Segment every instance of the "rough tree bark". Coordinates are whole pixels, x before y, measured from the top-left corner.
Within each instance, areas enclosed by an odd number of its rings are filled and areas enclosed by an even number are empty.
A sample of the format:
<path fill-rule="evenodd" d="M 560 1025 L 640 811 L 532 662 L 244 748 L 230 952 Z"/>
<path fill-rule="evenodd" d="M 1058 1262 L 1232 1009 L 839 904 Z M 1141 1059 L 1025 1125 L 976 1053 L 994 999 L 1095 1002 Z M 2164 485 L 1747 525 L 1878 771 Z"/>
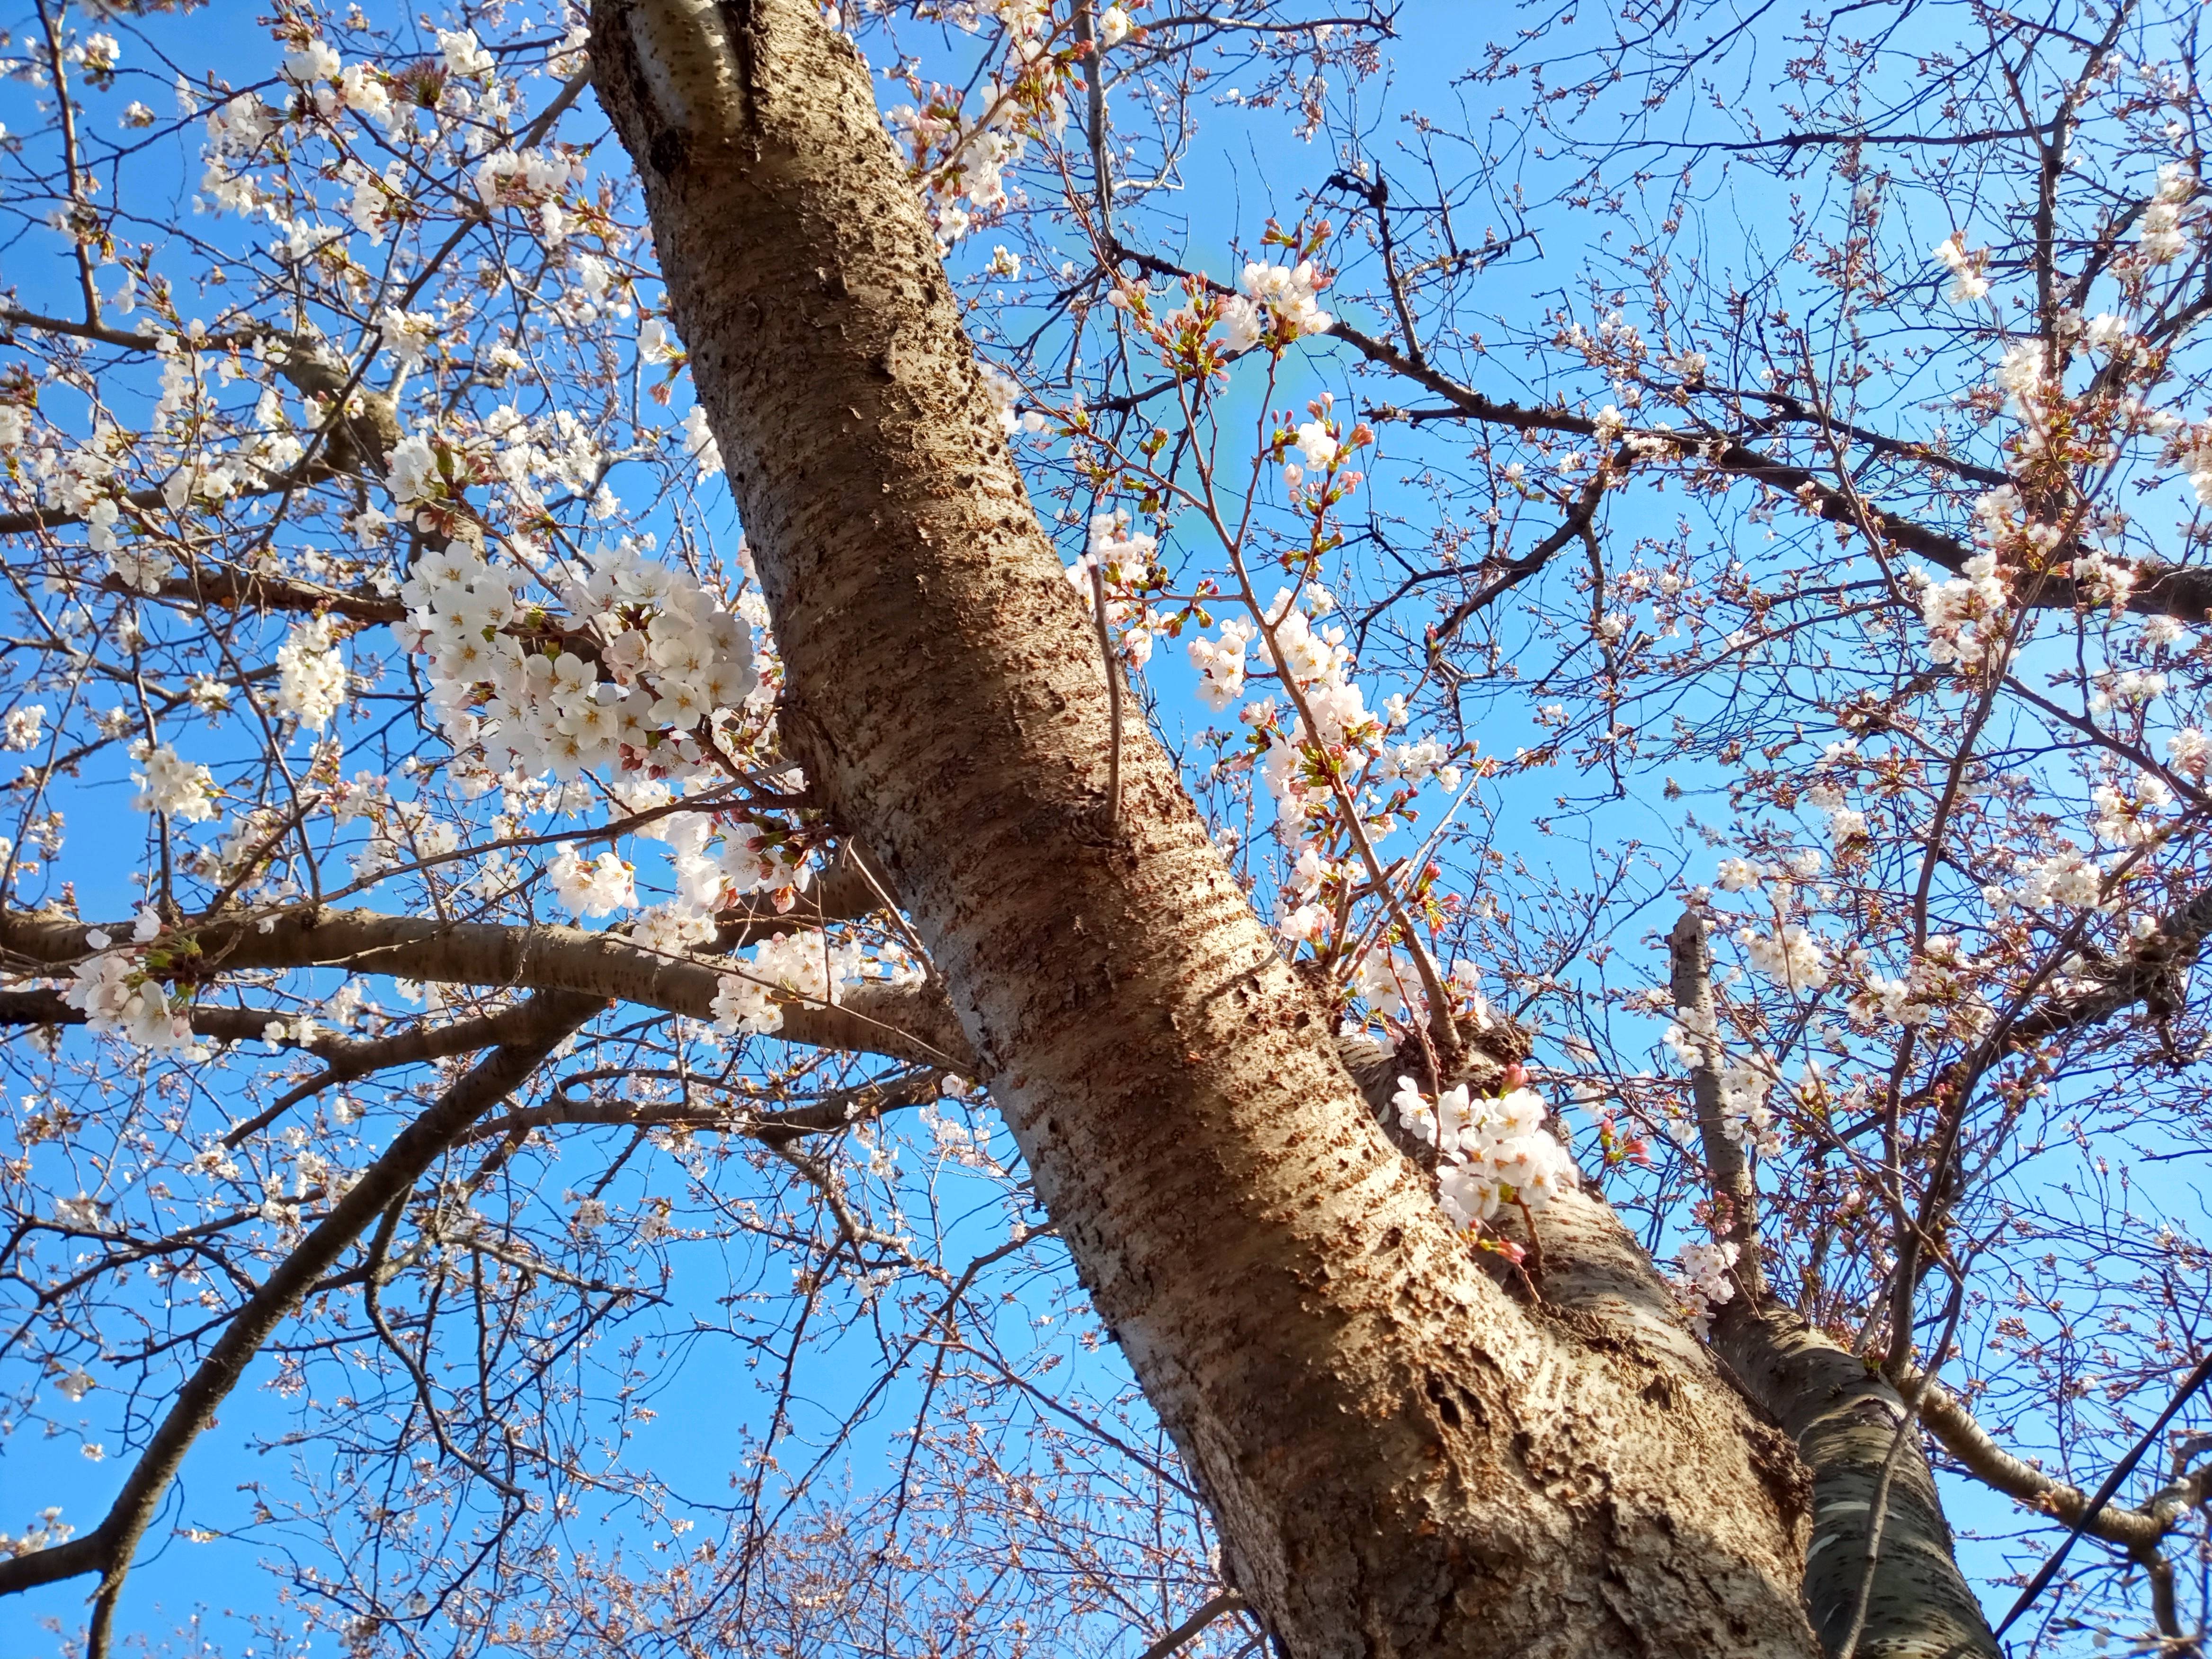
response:
<path fill-rule="evenodd" d="M 788 672 L 787 739 L 842 827 L 880 856 L 944 978 L 969 1042 L 1098 1307 L 1206 1492 L 1238 1587 L 1293 1654 L 1809 1655 L 1818 1650 L 1802 1606 L 1802 1472 L 1686 1339 L 1645 1334 L 1649 1264 L 1595 1250 L 1571 1304 L 1533 1298 L 1486 1274 L 1438 1212 L 1425 1177 L 1384 1139 L 1330 1044 L 1328 1017 L 1287 968 L 1211 845 L 1167 758 L 1137 723 L 1120 733 L 1121 795 L 1110 830 L 1103 808 L 1115 734 L 1097 640 L 1026 501 L 927 228 L 878 118 L 866 68 L 808 0 L 600 0 L 591 39 L 597 88 L 639 168 L 674 310 L 757 556 Z"/>

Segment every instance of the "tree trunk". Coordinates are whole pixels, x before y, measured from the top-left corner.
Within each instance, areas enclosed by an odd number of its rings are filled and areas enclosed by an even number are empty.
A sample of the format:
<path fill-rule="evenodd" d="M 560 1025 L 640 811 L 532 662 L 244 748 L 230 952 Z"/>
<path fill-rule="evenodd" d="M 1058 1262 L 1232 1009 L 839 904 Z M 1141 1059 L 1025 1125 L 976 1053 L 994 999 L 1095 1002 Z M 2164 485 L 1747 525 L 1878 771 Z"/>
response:
<path fill-rule="evenodd" d="M 1907 1429 L 1907 1405 L 1881 1373 L 1782 1309 L 1753 1309 L 1741 1300 L 1724 1305 L 1715 1321 L 1714 1341 L 1752 1397 L 1772 1409 L 1799 1448 L 1813 1477 L 1814 1534 L 1808 1553 L 1807 1589 L 1825 1646 L 1834 1652 L 1857 1621 L 1856 1659 L 2001 1659 L 2002 1651 L 1954 1559 L 1953 1541 L 1917 1424 Z M 1882 1522 L 1877 1548 L 1870 1548 L 1877 1498 Z M 1866 1565 L 1871 1553 L 1879 1564 L 1869 1582 Z"/>
<path fill-rule="evenodd" d="M 1483 1271 L 1438 1211 L 1425 1178 L 1387 1144 L 1333 1050 L 1326 1012 L 1302 989 L 1211 845 L 1165 755 L 1136 720 L 1120 734 L 1121 797 L 1111 830 L 1103 810 L 1115 738 L 1097 638 L 1029 506 L 911 188 L 881 128 L 865 66 L 807 0 L 600 0 L 591 40 L 598 89 L 640 172 L 673 308 L 756 554 L 787 671 L 787 740 L 847 830 L 881 857 L 943 976 L 980 1066 L 1088 1288 L 1211 1503 L 1236 1583 L 1293 1654 L 1810 1655 L 1795 1468 L 1761 1462 L 1767 1441 L 1694 1345 L 1639 1341 L 1632 1325 L 1518 1298 Z"/>

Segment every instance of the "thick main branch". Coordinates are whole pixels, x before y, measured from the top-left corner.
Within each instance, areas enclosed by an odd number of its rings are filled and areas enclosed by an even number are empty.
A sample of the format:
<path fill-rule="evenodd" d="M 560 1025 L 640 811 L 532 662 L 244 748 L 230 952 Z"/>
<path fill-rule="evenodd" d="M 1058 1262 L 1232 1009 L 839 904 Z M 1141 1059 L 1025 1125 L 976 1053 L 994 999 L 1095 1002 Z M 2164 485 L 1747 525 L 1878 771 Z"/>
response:
<path fill-rule="evenodd" d="M 211 983 L 233 972 L 331 966 L 361 973 L 475 987 L 573 992 L 708 1020 L 722 980 L 742 966 L 647 950 L 616 933 L 548 925 L 526 926 L 309 909 L 281 916 L 264 930 L 259 921 L 214 921 L 164 938 L 168 975 L 180 984 Z M 784 1038 L 811 1046 L 879 1054 L 907 1061 L 974 1072 L 973 1056 L 937 992 L 924 984 L 848 987 L 833 1005 L 779 994 Z M 0 912 L 0 962 L 17 974 L 63 968 L 92 955 L 91 933 L 128 937 L 129 923 L 95 928 L 57 911 Z M 751 919 L 728 929 L 734 943 L 770 930 L 767 919 Z"/>
<path fill-rule="evenodd" d="M 1809 1654 L 1793 1515 L 1761 1474 L 1747 1414 L 1694 1348 L 1662 1350 L 1529 1313 L 1481 1270 L 1437 1209 L 1428 1180 L 1383 1139 L 1332 1049 L 1329 1014 L 1282 960 L 1148 731 L 1116 729 L 1091 628 L 1029 504 L 913 189 L 883 131 L 866 70 L 811 0 L 601 0 L 593 11 L 594 82 L 641 179 L 672 305 L 753 548 L 787 669 L 784 734 L 836 821 L 881 858 L 1083 1279 L 1213 1508 L 1234 1584 L 1292 1653 Z"/>

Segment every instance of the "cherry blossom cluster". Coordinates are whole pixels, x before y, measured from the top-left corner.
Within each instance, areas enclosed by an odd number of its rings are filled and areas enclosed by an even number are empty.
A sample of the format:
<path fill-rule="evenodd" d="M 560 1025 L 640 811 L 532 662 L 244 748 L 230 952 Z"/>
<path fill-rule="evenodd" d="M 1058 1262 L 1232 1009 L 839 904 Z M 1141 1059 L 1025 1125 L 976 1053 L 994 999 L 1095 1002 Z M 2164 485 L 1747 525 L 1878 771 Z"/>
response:
<path fill-rule="evenodd" d="M 464 497 L 471 486 L 493 485 L 527 514 L 543 512 L 549 503 L 540 481 L 560 486 L 573 498 L 588 502 L 594 519 L 614 517 L 621 505 L 603 480 L 610 460 L 588 424 L 568 409 L 533 422 L 511 404 L 501 404 L 472 422 L 456 419 L 409 433 L 393 448 L 386 483 L 394 501 L 424 529 L 451 529 L 466 536 Z M 415 337 L 403 332 L 396 337 L 404 342 Z"/>
<path fill-rule="evenodd" d="M 1294 606 L 1294 595 L 1286 589 L 1278 594 L 1263 618 L 1277 657 L 1314 720 L 1310 731 L 1304 713 L 1294 713 L 1288 732 L 1275 726 L 1267 732 L 1267 755 L 1260 775 L 1277 808 L 1279 830 L 1287 839 L 1296 836 L 1310 811 L 1326 809 L 1334 793 L 1325 779 L 1318 777 L 1306 751 L 1312 744 L 1335 750 L 1360 746 L 1379 754 L 1382 747 L 1383 723 L 1365 708 L 1363 693 L 1352 678 L 1354 664 L 1342 627 L 1316 627 L 1305 611 Z"/>
<path fill-rule="evenodd" d="M 1522 1204 L 1533 1211 L 1578 1186 L 1578 1172 L 1565 1149 L 1544 1127 L 1547 1109 L 1540 1096 L 1524 1087 L 1496 1097 L 1473 1096 L 1463 1084 L 1431 1100 L 1411 1078 L 1401 1077 L 1392 1103 L 1399 1121 L 1409 1133 L 1437 1152 L 1439 1202 L 1457 1225 L 1466 1229 L 1487 1221 L 1505 1204 Z"/>
<path fill-rule="evenodd" d="M 149 441 L 100 414 L 82 442 L 52 427 L 32 428 L 27 410 L 13 404 L 0 432 L 0 452 L 14 452 L 19 477 L 34 488 L 41 507 L 85 519 L 88 545 L 127 586 L 150 594 L 176 569 L 175 561 L 159 547 L 125 536 L 139 529 L 155 509 L 131 499 L 119 476 L 135 463 L 153 471 L 161 508 L 173 515 L 199 504 L 221 504 L 245 488 L 288 475 L 303 457 L 304 447 L 277 392 L 264 386 L 255 404 L 251 422 L 228 450 L 215 447 L 205 431 L 188 432 L 191 416 L 214 413 L 207 381 L 235 380 L 244 371 L 225 354 L 210 374 L 197 351 L 167 332 L 153 334 L 149 343 L 162 355 L 161 394 L 155 407 Z M 243 356 L 250 362 L 260 355 L 258 339 Z M 192 439 L 186 447 L 165 446 Z"/>
<path fill-rule="evenodd" d="M 1345 883 L 1351 872 L 1346 862 L 1324 858 L 1316 844 L 1310 841 L 1298 847 L 1294 860 L 1278 886 L 1276 929 L 1287 941 L 1318 945 L 1325 941 L 1336 924 L 1333 908 L 1322 901 L 1323 889 Z"/>
<path fill-rule="evenodd" d="M 1250 622 L 1242 617 L 1231 617 L 1223 623 L 1218 641 L 1195 635 L 1186 647 L 1190 661 L 1200 678 L 1196 693 L 1209 709 L 1219 713 L 1243 695 L 1246 670 L 1246 650 L 1257 632 Z"/>
<path fill-rule="evenodd" d="M 884 123 L 908 153 L 941 250 L 948 250 L 974 228 L 1000 215 L 1012 201 L 1006 175 L 1024 156 L 1032 134 L 1063 131 L 1067 119 L 1066 84 L 1076 52 L 1072 43 L 1055 41 L 1051 8 L 1042 0 L 980 0 L 973 9 L 1004 27 L 1006 48 L 1003 62 L 990 77 L 981 117 L 971 125 L 964 118 L 963 90 L 938 84 L 925 93 L 911 74 L 908 84 L 921 101 L 896 104 L 884 113 Z M 1115 4 L 1100 14 L 1097 32 L 1097 50 L 1109 51 L 1127 40 L 1133 27 L 1127 9 Z"/>
<path fill-rule="evenodd" d="M 1154 576 L 1158 564 L 1158 540 L 1151 534 L 1133 529 L 1128 510 L 1119 508 L 1091 518 L 1086 548 L 1066 570 L 1069 582 L 1087 605 L 1091 602 L 1094 572 L 1106 590 L 1108 625 L 1115 631 L 1119 650 L 1132 668 L 1143 668 L 1151 658 L 1157 634 L 1171 627 L 1172 617 L 1146 604 L 1139 593 Z"/>
<path fill-rule="evenodd" d="M 1982 553 L 1969 560 L 1963 576 L 1940 581 L 1925 570 L 1916 571 L 1923 621 L 1929 635 L 1928 654 L 1934 663 L 1973 668 L 2002 646 L 2008 623 L 2011 590 L 1994 554 Z"/>
<path fill-rule="evenodd" d="M 432 703 L 456 747 L 481 746 L 495 766 L 568 779 L 595 769 L 643 769 L 680 779 L 713 775 L 720 750 L 714 728 L 735 720 L 757 686 L 750 628 L 686 574 L 649 559 L 637 544 L 625 541 L 592 555 L 588 578 L 562 584 L 568 633 L 550 639 L 532 631 L 550 622 L 543 609 L 515 603 L 523 574 L 455 544 L 421 560 L 401 592 L 411 609 L 399 631 L 403 645 L 432 661 Z"/>
<path fill-rule="evenodd" d="M 2144 265 L 2166 264 L 2180 258 L 2188 252 L 2191 233 L 2202 228 L 2202 215 L 2188 215 L 2187 208 L 2198 193 L 2198 179 L 2188 162 L 2177 161 L 2162 163 L 2158 170 L 2158 185 L 2153 197 L 2143 207 L 2136 227 L 2138 255 Z"/>
<path fill-rule="evenodd" d="M 137 951 L 117 948 L 111 936 L 95 929 L 86 937 L 93 954 L 74 966 L 64 1000 L 86 1013 L 88 1027 L 95 1033 L 113 1033 L 141 1048 L 191 1060 L 204 1058 L 206 1051 L 196 1040 L 187 1017 L 173 1007 L 161 982 L 147 973 Z M 140 944 L 152 937 L 150 912 L 143 914 L 133 936 Z"/>
<path fill-rule="evenodd" d="M 1845 738 L 1827 744 L 1815 781 L 1805 792 L 1805 803 L 1825 814 L 1829 838 L 1840 849 L 1869 836 L 1869 822 L 1863 811 L 1851 806 L 1843 785 L 1857 757 L 1857 741 Z"/>
<path fill-rule="evenodd" d="M 1989 1028 L 1996 1018 L 1977 990 L 1976 962 L 1955 934 L 1936 934 L 1914 951 L 1903 977 L 1885 976 L 1875 969 L 1871 955 L 1862 948 L 1847 953 L 1846 963 L 1863 981 L 1863 988 L 1846 1006 L 1850 1018 L 1863 1029 L 1886 1024 L 1922 1027 L 1940 1018 L 1955 1030 L 1970 1036 Z"/>
<path fill-rule="evenodd" d="M 609 849 L 587 862 L 577 854 L 572 842 L 558 842 L 555 857 L 546 865 L 546 874 L 558 900 L 579 918 L 594 918 L 635 907 L 635 866 Z"/>
<path fill-rule="evenodd" d="M 1400 965 L 1385 945 L 1372 946 L 1360 957 L 1352 981 L 1355 991 L 1372 1012 L 1387 1019 L 1405 1020 L 1412 1003 L 1425 1003 L 1417 983 L 1408 986 L 1407 978 L 1419 978 Z"/>
<path fill-rule="evenodd" d="M 45 720 L 49 712 L 43 703 L 25 703 L 9 710 L 4 718 L 0 718 L 0 749 L 21 752 L 34 747 L 39 742 Z"/>
<path fill-rule="evenodd" d="M 1106 295 L 1109 305 L 1128 316 L 1146 331 L 1167 367 L 1178 374 L 1203 377 L 1224 372 L 1228 361 L 1265 343 L 1278 352 L 1304 337 L 1326 333 L 1334 325 L 1334 318 L 1318 307 L 1316 295 L 1328 280 L 1310 258 L 1289 264 L 1252 263 L 1245 265 L 1237 291 L 1222 291 L 1200 276 L 1183 279 L 1184 302 L 1174 311 L 1158 311 L 1150 288 L 1133 279 L 1123 279 Z M 1335 454 L 1334 440 L 1325 437 L 1307 452 L 1307 466 L 1325 468 Z M 1294 466 L 1288 481 L 1295 487 L 1300 479 Z"/>
<path fill-rule="evenodd" d="M 1692 1010 L 1678 1007 L 1662 1041 L 1680 1064 L 1690 1070 L 1709 1069 L 1717 1084 L 1721 1132 L 1733 1143 L 1767 1157 L 1779 1152 L 1783 1145 L 1769 1101 L 1772 1081 L 1766 1071 L 1731 1056 L 1711 1026 L 1699 1020 Z M 1682 1118 L 1672 1118 L 1666 1126 L 1670 1138 L 1687 1151 L 1698 1148 L 1699 1127 Z"/>
<path fill-rule="evenodd" d="M 41 1510 L 34 1521 L 21 1534 L 12 1535 L 0 1531 L 0 1557 L 21 1557 L 66 1541 L 75 1534 L 75 1526 L 62 1520 L 64 1510 L 61 1506 L 48 1506 Z M 82 1399 L 82 1393 L 70 1396 L 73 1399 Z"/>
<path fill-rule="evenodd" d="M 1956 230 L 1934 247 L 1932 253 L 1951 273 L 1954 280 L 1947 295 L 1954 304 L 1970 304 L 1984 298 L 1990 288 L 1986 274 L 1987 252 L 1971 252 L 1966 248 L 1964 234 Z"/>
<path fill-rule="evenodd" d="M 2132 848 L 2154 844 L 2166 834 L 2172 825 L 2165 812 L 2173 801 L 2172 787 L 2154 772 L 2139 771 L 2124 786 L 2118 781 L 2103 781 L 2092 788 L 2092 803 L 2096 811 L 2094 827 L 2100 837 L 2118 847 Z"/>
<path fill-rule="evenodd" d="M 1799 994 L 1817 991 L 1828 983 L 1829 973 L 1825 942 L 1800 923 L 1784 922 L 1770 931 L 1748 927 L 1739 930 L 1735 937 L 1753 969 L 1777 984 Z"/>
<path fill-rule="evenodd" d="M 1674 1285 L 1682 1301 L 1682 1311 L 1700 1338 L 1708 1337 L 1712 1313 L 1732 1299 L 1736 1290 L 1731 1275 L 1741 1253 L 1735 1242 L 1694 1242 L 1684 1246 L 1676 1257 L 1680 1270 Z"/>
<path fill-rule="evenodd" d="M 2105 875 L 2094 858 L 2068 841 L 2049 854 L 2019 866 L 2019 881 L 2009 890 L 1999 887 L 1990 896 L 1996 902 L 2009 901 L 2036 911 L 2057 905 L 2081 908 L 2098 903 L 2101 896 Z"/>
<path fill-rule="evenodd" d="M 722 975 L 712 1007 L 714 1028 L 721 1032 L 773 1034 L 781 1028 L 783 999 L 829 1006 L 841 1000 L 844 988 L 869 977 L 871 963 L 866 951 L 855 941 L 813 933 L 787 935 L 780 933 L 756 945 L 746 972 Z"/>
<path fill-rule="evenodd" d="M 1457 750 L 1431 738 L 1391 744 L 1388 737 L 1409 718 L 1403 698 L 1393 697 L 1379 713 L 1367 709 L 1343 628 L 1318 623 L 1334 605 L 1327 587 L 1310 580 L 1296 592 L 1283 589 L 1256 621 L 1235 617 L 1223 623 L 1218 640 L 1197 635 L 1187 647 L 1201 700 L 1215 710 L 1225 708 L 1246 690 L 1248 652 L 1258 641 L 1304 704 L 1285 710 L 1273 696 L 1242 708 L 1238 718 L 1251 729 L 1249 759 L 1276 807 L 1276 828 L 1291 861 L 1277 890 L 1277 931 L 1289 942 L 1322 945 L 1339 924 L 1334 896 L 1349 890 L 1352 866 L 1324 854 L 1322 842 L 1343 830 L 1339 789 L 1360 803 L 1361 834 L 1376 842 L 1389 835 L 1420 787 L 1431 779 L 1455 792 L 1462 781 Z M 1390 1002 L 1376 969 L 1365 963 L 1355 966 L 1364 983 Z"/>
<path fill-rule="evenodd" d="M 1326 333 L 1334 325 L 1334 318 L 1319 307 L 1316 295 L 1327 281 L 1310 258 L 1291 264 L 1248 263 L 1241 272 L 1240 294 L 1224 301 L 1222 313 L 1226 343 L 1233 353 L 1259 343 L 1272 330 L 1287 342 Z M 1309 457 L 1309 465 L 1327 465 L 1327 459 Z"/>
<path fill-rule="evenodd" d="M 131 747 L 131 757 L 143 770 L 132 774 L 132 781 L 141 786 L 132 802 L 133 809 L 185 822 L 204 822 L 216 817 L 214 779 L 207 766 L 185 761 L 173 747 L 142 739 Z"/>
<path fill-rule="evenodd" d="M 924 1103 L 916 1116 L 931 1138 L 932 1149 L 939 1158 L 964 1167 L 997 1174 L 1001 1167 L 989 1150 L 993 1133 L 986 1121 L 967 1126 Z"/>
<path fill-rule="evenodd" d="M 348 676 L 343 655 L 336 647 L 332 619 L 325 614 L 293 626 L 276 656 L 279 672 L 276 697 L 279 708 L 308 729 L 321 732 L 343 705 L 348 689 Z"/>

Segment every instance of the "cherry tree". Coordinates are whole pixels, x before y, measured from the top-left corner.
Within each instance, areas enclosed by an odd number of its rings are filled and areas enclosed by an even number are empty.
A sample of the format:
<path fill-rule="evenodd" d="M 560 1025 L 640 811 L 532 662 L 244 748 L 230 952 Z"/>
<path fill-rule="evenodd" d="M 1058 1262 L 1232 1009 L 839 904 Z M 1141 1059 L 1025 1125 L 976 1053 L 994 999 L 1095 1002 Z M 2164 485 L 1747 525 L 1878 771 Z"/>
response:
<path fill-rule="evenodd" d="M 2195 1652 L 2206 1597 L 2204 1252 L 2187 1197 L 2203 1141 L 2205 736 L 2212 435 L 2194 329 L 2208 308 L 2193 9 L 1896 5 L 1797 18 L 1534 13 L 1484 39 L 1390 7 L 675 0 L 471 6 L 422 21 L 284 4 L 234 63 L 162 9 L 37 4 L 12 33 L 0 434 L 9 610 L 0 739 L 21 756 L 0 890 L 12 1139 L 0 1170 L 8 1434 L 70 1441 L 119 1470 L 94 1512 L 18 1494 L 0 1593 L 83 1593 L 59 1639 L 104 1655 L 134 1626 L 131 1568 L 166 1541 L 266 1557 L 273 1640 L 330 1629 L 351 1650 L 1412 1652 L 1997 1654 L 1999 1642 Z M 191 1483 L 225 1412 L 289 1455 L 234 1520 Z M 656 1452 L 659 1413 L 739 1419 L 722 1499 Z M 1267 158 L 1271 216 L 1224 174 L 1229 132 Z"/>

